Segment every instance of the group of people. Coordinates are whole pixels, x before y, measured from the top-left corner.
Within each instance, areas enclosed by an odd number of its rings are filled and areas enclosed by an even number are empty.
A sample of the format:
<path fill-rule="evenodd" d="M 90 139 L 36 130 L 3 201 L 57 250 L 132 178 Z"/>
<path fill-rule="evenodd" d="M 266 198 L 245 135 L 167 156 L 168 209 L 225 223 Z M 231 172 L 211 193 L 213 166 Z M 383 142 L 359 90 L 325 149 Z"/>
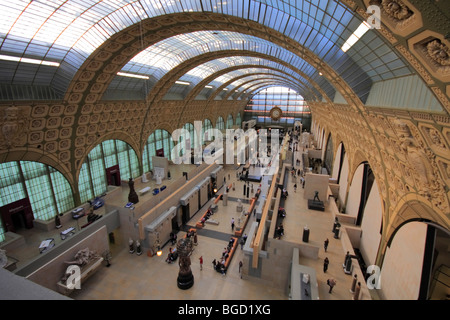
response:
<path fill-rule="evenodd" d="M 178 257 L 178 253 L 176 248 L 174 249 L 170 248 L 169 251 L 168 255 L 166 259 L 166 262 L 170 264 L 174 262 Z"/>
<path fill-rule="evenodd" d="M 297 171 L 294 167 L 291 171 L 292 176 L 294 179 L 295 181 L 296 176 L 298 176 L 300 180 L 300 183 L 303 189 L 305 186 L 305 180 L 303 172 L 301 169 L 297 169 Z M 296 191 L 297 185 L 295 182 L 294 186 L 294 190 Z M 299 160 L 296 161 L 299 162 Z"/>
<path fill-rule="evenodd" d="M 287 217 L 286 216 L 286 212 L 284 208 L 280 206 L 278 210 L 278 217 L 283 218 Z"/>
<path fill-rule="evenodd" d="M 222 255 L 218 262 L 215 258 L 213 261 L 213 265 L 215 270 L 223 275 L 227 274 L 226 273 L 226 269 L 227 269 L 225 265 L 227 260 L 230 256 L 231 252 L 236 240 L 235 238 L 231 237 L 229 241 L 227 246 L 222 253 Z"/>
<path fill-rule="evenodd" d="M 172 244 L 172 245 L 176 244 L 177 240 L 177 235 L 175 233 L 171 232 L 170 235 L 170 241 Z"/>
<path fill-rule="evenodd" d="M 289 195 L 287 189 L 285 188 L 283 188 L 281 198 L 283 199 L 287 199 L 288 195 Z"/>
<path fill-rule="evenodd" d="M 201 222 L 203 226 L 207 220 L 213 215 L 213 212 L 211 208 L 208 208 L 208 209 L 205 215 L 203 215 L 205 216 L 201 218 Z"/>
<path fill-rule="evenodd" d="M 275 238 L 277 239 L 281 239 L 281 238 L 284 234 L 284 228 L 283 224 L 280 224 L 276 229 L 275 234 Z"/>

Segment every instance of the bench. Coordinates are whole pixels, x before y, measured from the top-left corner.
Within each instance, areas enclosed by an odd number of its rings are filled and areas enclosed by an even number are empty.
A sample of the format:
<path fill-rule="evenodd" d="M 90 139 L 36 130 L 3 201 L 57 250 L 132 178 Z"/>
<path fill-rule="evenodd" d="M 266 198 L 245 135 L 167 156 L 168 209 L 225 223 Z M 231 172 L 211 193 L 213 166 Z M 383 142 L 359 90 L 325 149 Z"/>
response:
<path fill-rule="evenodd" d="M 238 238 L 236 237 L 232 237 L 233 240 L 234 238 L 234 242 L 232 247 L 230 251 L 229 252 L 229 256 L 226 258 L 225 263 L 225 270 L 227 270 L 233 256 L 233 255 L 235 252 L 238 245 Z"/>
<path fill-rule="evenodd" d="M 66 237 L 73 235 L 75 232 L 75 228 L 73 227 L 71 227 L 67 229 L 61 232 L 60 231 L 60 236 L 63 241 L 64 239 L 65 241 Z"/>
<path fill-rule="evenodd" d="M 141 195 L 142 195 L 150 191 L 151 189 L 151 187 L 146 187 L 140 190 L 139 191 Z"/>
<path fill-rule="evenodd" d="M 208 212 L 208 210 L 205 211 L 205 212 L 200 219 L 201 220 L 198 220 L 196 224 L 196 228 L 201 229 L 204 227 L 204 223 L 205 223 L 210 219 L 206 219 L 206 216 Z M 204 220 L 205 222 L 202 221 Z"/>
<path fill-rule="evenodd" d="M 204 218 L 206 223 L 210 219 L 206 220 L 206 217 L 208 210 L 206 210 L 199 220 L 198 220 L 195 227 L 200 229 L 204 227 L 204 223 L 202 223 L 202 221 Z M 210 208 L 213 213 L 217 212 L 218 206 L 217 208 L 217 203 L 222 199 L 223 195 L 224 194 L 218 195 L 214 201 L 214 211 L 212 205 Z M 219 225 L 217 224 L 219 224 L 216 220 L 216 222 L 208 222 L 210 223 Z M 232 186 L 232 182 L 228 187 L 230 189 Z"/>

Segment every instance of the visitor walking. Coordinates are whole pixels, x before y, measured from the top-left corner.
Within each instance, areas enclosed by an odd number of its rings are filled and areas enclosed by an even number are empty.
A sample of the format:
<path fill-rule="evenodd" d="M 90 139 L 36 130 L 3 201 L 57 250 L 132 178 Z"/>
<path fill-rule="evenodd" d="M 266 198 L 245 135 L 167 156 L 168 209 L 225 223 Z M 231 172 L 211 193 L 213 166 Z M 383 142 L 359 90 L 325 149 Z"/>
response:
<path fill-rule="evenodd" d="M 331 295 L 332 291 L 332 290 L 336 284 L 336 280 L 332 278 L 327 280 L 327 285 L 330 287 L 329 292 Z"/>
<path fill-rule="evenodd" d="M 202 256 L 199 258 L 200 264 L 200 270 L 202 270 L 203 261 L 203 257 Z"/>
<path fill-rule="evenodd" d="M 323 272 L 326 273 L 327 269 L 328 269 L 329 261 L 328 257 L 327 256 L 324 260 L 323 268 Z"/>
<path fill-rule="evenodd" d="M 327 251 L 328 246 L 329 242 L 329 239 L 327 238 L 324 242 L 324 249 L 326 253 Z"/>
<path fill-rule="evenodd" d="M 232 232 L 234 230 L 235 222 L 233 217 L 231 220 L 231 224 Z"/>
<path fill-rule="evenodd" d="M 241 238 L 240 242 L 241 248 L 242 251 L 243 249 L 243 245 L 244 247 L 245 242 L 244 238 Z"/>

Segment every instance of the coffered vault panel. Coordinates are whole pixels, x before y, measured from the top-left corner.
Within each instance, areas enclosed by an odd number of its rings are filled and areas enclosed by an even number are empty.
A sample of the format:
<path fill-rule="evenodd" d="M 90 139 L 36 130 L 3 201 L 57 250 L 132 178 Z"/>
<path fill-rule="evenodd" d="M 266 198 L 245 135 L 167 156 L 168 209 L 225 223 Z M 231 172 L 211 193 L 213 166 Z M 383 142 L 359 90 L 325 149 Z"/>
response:
<path fill-rule="evenodd" d="M 105 0 L 96 2 L 87 0 L 67 1 L 36 1 L 16 0 L 3 3 L 0 22 L 0 54 L 57 62 L 61 65 L 53 68 L 41 65 L 31 65 L 9 61 L 0 61 L 0 67 L 3 71 L 0 80 L 4 84 L 24 86 L 33 85 L 48 87 L 61 97 L 63 97 L 76 72 L 92 53 L 104 43 L 107 39 L 130 26 L 138 24 L 147 19 L 173 13 L 192 12 L 207 12 L 218 13 L 241 18 L 258 23 L 281 33 L 310 50 L 321 60 L 335 70 L 348 83 L 364 103 L 373 82 L 411 73 L 400 57 L 390 51 L 384 39 L 375 31 L 370 31 L 361 40 L 358 46 L 345 53 L 339 48 L 363 21 L 351 10 L 337 0 L 269 1 L 241 0 L 218 1 L 210 0 L 184 0 L 178 1 L 166 0 Z M 234 39 L 230 35 L 220 34 L 221 39 L 231 43 Z M 188 45 L 188 42 L 181 42 L 173 46 Z"/>

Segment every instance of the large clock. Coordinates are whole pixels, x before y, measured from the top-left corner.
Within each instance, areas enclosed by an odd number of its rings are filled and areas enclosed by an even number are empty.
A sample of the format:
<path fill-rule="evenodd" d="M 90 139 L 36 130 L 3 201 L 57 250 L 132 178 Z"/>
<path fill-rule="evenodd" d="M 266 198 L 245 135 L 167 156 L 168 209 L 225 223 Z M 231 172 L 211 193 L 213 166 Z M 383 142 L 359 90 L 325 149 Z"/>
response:
<path fill-rule="evenodd" d="M 270 116 L 272 120 L 276 121 L 280 120 L 280 119 L 282 115 L 282 111 L 279 107 L 275 107 L 273 108 L 272 108 L 270 112 Z"/>

